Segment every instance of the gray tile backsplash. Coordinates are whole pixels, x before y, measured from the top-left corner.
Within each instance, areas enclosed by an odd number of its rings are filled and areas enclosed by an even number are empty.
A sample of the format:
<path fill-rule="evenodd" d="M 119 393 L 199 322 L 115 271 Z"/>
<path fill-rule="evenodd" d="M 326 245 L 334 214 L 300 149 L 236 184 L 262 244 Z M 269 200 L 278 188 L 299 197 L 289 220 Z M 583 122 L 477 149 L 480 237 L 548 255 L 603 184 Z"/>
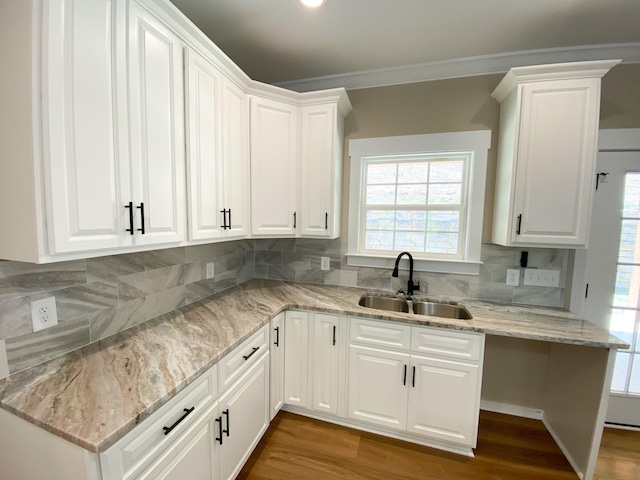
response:
<path fill-rule="evenodd" d="M 40 265 L 0 260 L 0 378 L 76 349 L 253 278 L 264 278 L 360 287 L 395 291 L 406 285 L 406 272 L 392 279 L 391 270 L 347 266 L 345 256 L 347 244 L 346 237 L 334 240 L 293 239 L 241 240 Z M 471 298 L 555 307 L 564 306 L 564 290 L 569 250 L 529 249 L 529 267 L 558 269 L 562 272 L 560 288 L 524 287 L 505 286 L 506 268 L 519 268 L 520 250 L 488 244 L 482 247 L 483 264 L 479 276 L 452 275 L 421 272 L 415 273 L 423 291 L 429 295 L 460 299 Z M 36 333 L 32 332 L 29 302 L 54 295 L 60 323 L 56 326 Z M 330 272 L 319 269 L 321 256 L 330 256 Z M 214 265 L 214 277 L 207 279 L 207 265 L 212 261 Z"/>

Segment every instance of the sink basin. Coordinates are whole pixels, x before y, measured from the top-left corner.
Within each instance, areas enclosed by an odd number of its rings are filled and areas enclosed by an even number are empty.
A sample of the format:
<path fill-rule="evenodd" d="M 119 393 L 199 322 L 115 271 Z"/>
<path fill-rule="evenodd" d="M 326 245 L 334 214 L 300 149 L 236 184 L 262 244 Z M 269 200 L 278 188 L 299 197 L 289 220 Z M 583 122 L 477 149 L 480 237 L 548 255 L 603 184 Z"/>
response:
<path fill-rule="evenodd" d="M 369 308 L 373 308 L 383 310 L 408 313 L 409 311 L 408 305 L 406 301 L 402 299 L 369 295 L 363 295 L 359 301 L 359 305 Z"/>
<path fill-rule="evenodd" d="M 413 313 L 420 315 L 428 315 L 446 318 L 461 319 L 471 319 L 472 317 L 468 310 L 462 306 L 446 303 L 419 301 L 413 301 Z M 409 305 L 404 299 L 389 297 L 370 295 L 363 295 L 358 302 L 360 306 L 382 310 L 409 313 Z"/>
<path fill-rule="evenodd" d="M 413 307 L 415 314 L 436 316 L 441 317 L 459 319 L 471 319 L 472 317 L 468 310 L 461 306 L 444 303 L 428 302 L 414 302 Z"/>

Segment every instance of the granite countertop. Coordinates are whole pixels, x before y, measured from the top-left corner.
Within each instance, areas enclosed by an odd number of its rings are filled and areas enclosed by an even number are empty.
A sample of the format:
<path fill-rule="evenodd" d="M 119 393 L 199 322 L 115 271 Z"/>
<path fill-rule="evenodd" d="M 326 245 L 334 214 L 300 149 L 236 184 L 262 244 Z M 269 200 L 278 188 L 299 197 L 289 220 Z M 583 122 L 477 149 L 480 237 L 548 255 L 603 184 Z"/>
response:
<path fill-rule="evenodd" d="M 358 305 L 359 297 L 368 290 L 356 288 L 291 283 L 269 280 L 252 280 L 222 293 L 207 298 L 89 346 L 14 375 L 0 382 L 0 407 L 92 452 L 103 452 L 253 333 L 269 322 L 273 316 L 286 309 L 301 309 L 404 322 L 410 324 L 479 332 L 495 335 L 604 348 L 620 348 L 629 346 L 600 328 L 564 310 L 499 304 L 471 300 L 462 302 L 474 317 L 470 320 L 458 320 L 368 309 Z"/>

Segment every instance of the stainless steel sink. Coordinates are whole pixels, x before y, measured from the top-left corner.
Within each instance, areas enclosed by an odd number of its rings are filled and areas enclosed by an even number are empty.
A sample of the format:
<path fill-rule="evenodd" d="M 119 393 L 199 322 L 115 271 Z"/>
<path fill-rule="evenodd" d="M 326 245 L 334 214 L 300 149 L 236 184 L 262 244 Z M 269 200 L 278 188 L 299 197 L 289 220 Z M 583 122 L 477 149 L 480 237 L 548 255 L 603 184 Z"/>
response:
<path fill-rule="evenodd" d="M 464 307 L 445 303 L 427 302 L 420 302 L 413 302 L 413 309 L 415 314 L 436 316 L 445 318 L 464 319 L 471 319 L 472 317 L 468 310 Z"/>
<path fill-rule="evenodd" d="M 447 318 L 462 319 L 471 319 L 472 317 L 468 310 L 463 306 L 446 303 L 422 301 L 413 301 L 413 313 L 420 315 L 427 315 Z M 372 295 L 362 295 L 359 301 L 360 306 L 382 310 L 409 313 L 409 305 L 404 299 Z"/>
<path fill-rule="evenodd" d="M 409 313 L 408 303 L 403 299 L 368 295 L 364 295 L 360 298 L 359 305 L 364 307 L 390 311 Z"/>

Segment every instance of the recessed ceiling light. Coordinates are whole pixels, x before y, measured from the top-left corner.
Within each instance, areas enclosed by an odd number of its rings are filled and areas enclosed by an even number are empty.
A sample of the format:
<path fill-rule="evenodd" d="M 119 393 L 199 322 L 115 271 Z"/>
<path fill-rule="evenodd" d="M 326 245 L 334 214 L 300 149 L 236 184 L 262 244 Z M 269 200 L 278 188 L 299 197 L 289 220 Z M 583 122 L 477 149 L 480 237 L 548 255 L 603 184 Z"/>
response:
<path fill-rule="evenodd" d="M 327 0 L 300 0 L 300 3 L 306 7 L 315 8 L 322 6 L 325 2 Z"/>

